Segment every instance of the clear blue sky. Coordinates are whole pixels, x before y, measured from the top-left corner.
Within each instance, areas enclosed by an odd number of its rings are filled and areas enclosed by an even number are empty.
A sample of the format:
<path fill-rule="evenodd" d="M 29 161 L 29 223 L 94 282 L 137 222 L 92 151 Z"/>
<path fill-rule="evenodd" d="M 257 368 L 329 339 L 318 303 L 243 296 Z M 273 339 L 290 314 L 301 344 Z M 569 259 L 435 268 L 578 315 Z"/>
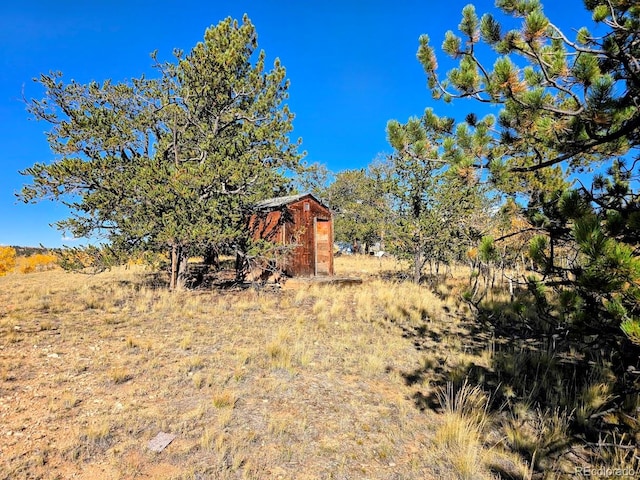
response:
<path fill-rule="evenodd" d="M 61 70 L 66 78 L 82 82 L 110 79 L 116 81 L 151 73 L 150 51 L 158 50 L 160 58 L 169 58 L 174 47 L 189 51 L 202 38 L 206 28 L 229 16 L 240 19 L 246 12 L 257 27 L 259 47 L 265 50 L 269 64 L 278 56 L 286 68 L 291 83 L 289 105 L 296 115 L 293 138 L 302 137 L 307 162 L 322 162 L 332 171 L 364 167 L 380 153 L 390 151 L 385 135 L 385 125 L 392 117 L 404 122 L 409 116 L 421 114 L 428 105 L 434 107 L 437 114 L 461 117 L 478 106 L 469 101 L 448 106 L 433 101 L 426 87 L 426 78 L 415 56 L 420 34 L 428 33 L 436 47 L 440 45 L 447 29 L 456 29 L 466 0 L 334 1 L 315 2 L 263 0 L 157 1 L 115 0 L 106 2 L 33 0 L 29 2 L 5 1 L 0 6 L 0 104 L 2 159 L 0 178 L 0 245 L 43 245 L 53 247 L 71 243 L 49 224 L 67 216 L 66 208 L 47 201 L 34 205 L 19 204 L 14 195 L 28 179 L 17 172 L 37 162 L 50 162 L 53 158 L 44 135 L 47 125 L 29 120 L 21 97 L 40 98 L 42 91 L 30 80 L 43 72 Z M 548 1 L 545 10 L 554 22 L 568 29 L 588 24 L 588 18 L 580 0 Z M 475 2 L 478 14 L 494 10 L 493 2 L 483 0 Z"/>

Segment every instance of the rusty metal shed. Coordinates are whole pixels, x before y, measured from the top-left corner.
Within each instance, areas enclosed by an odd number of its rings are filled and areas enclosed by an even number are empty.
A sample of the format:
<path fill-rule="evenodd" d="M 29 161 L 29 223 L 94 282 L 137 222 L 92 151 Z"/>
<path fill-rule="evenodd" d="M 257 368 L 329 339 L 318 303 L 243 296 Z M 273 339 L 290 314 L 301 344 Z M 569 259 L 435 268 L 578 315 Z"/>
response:
<path fill-rule="evenodd" d="M 250 222 L 254 237 L 264 239 L 277 244 L 292 247 L 279 262 L 278 268 L 289 276 L 326 276 L 334 274 L 333 257 L 333 226 L 331 210 L 311 194 L 295 195 L 268 199 L 257 204 L 257 209 Z"/>

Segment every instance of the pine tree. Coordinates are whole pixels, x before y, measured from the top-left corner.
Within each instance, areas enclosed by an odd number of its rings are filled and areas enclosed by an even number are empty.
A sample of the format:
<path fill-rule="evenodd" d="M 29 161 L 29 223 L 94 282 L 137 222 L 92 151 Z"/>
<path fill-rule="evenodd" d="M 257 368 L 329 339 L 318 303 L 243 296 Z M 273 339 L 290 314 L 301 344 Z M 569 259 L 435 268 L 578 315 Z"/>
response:
<path fill-rule="evenodd" d="M 84 85 L 74 82 L 64 83 L 60 73 L 42 75 L 38 81 L 45 89 L 45 98 L 29 102 L 29 110 L 34 117 L 53 125 L 47 139 L 58 158 L 51 164 L 38 163 L 22 173 L 33 177 L 33 184 L 23 188 L 22 197 L 25 202 L 49 198 L 63 201 L 73 212 L 72 218 L 58 222 L 58 227 L 78 237 L 102 235 L 108 243 L 108 250 L 118 256 L 144 251 L 168 252 L 171 264 L 170 287 L 174 289 L 185 286 L 187 256 L 212 248 L 246 248 L 250 240 L 246 219 L 257 200 L 286 191 L 289 181 L 284 174 L 299 167 L 298 145 L 289 141 L 293 117 L 285 103 L 288 87 L 284 68 L 277 59 L 269 72 L 265 67 L 265 53 L 257 50 L 257 34 L 251 21 L 245 16 L 242 23 L 228 18 L 205 32 L 205 38 L 187 54 L 176 50 L 174 62 L 156 63 L 157 79 L 140 78 L 116 84 L 109 81 Z"/>
<path fill-rule="evenodd" d="M 429 262 L 435 263 L 437 273 L 439 265 L 448 264 L 462 258 L 471 246 L 481 238 L 486 227 L 490 202 L 485 188 L 479 184 L 479 175 L 472 167 L 473 156 L 470 152 L 484 142 L 485 128 L 490 119 L 476 124 L 474 129 L 458 128 L 457 135 L 468 142 L 451 143 L 454 120 L 437 116 L 428 108 L 421 119 L 411 118 L 405 125 L 393 120 L 387 124 L 387 138 L 396 151 L 390 158 L 387 169 L 388 183 L 393 199 L 396 227 L 392 232 L 398 253 L 410 256 L 413 264 L 413 279 L 416 284 L 421 280 L 423 267 Z"/>
<path fill-rule="evenodd" d="M 640 330 L 640 276 L 639 239 L 640 197 L 637 191 L 640 138 L 640 72 L 640 10 L 635 2 L 627 0 L 613 2 L 586 0 L 585 5 L 605 33 L 595 37 L 585 26 L 572 37 L 560 30 L 544 13 L 542 5 L 536 0 L 498 0 L 497 5 L 503 13 L 520 23 L 519 28 L 507 30 L 490 14 L 478 17 L 472 4 L 464 8 L 458 34 L 447 32 L 442 48 L 457 64 L 443 79 L 439 75 L 435 52 L 427 36 L 421 36 L 418 57 L 425 70 L 434 96 L 447 101 L 459 97 L 502 106 L 496 128 L 487 144 L 489 148 L 474 165 L 487 170 L 495 186 L 508 195 L 527 198 L 525 209 L 533 227 L 541 229 L 541 235 L 533 238 L 530 251 L 547 283 L 563 291 L 569 287 L 574 293 L 568 321 L 585 333 L 608 333 L 602 337 L 616 342 L 621 326 L 625 332 Z M 610 164 L 606 174 L 597 175 L 591 185 L 569 186 L 568 175 L 590 171 L 604 163 Z M 481 58 L 482 44 L 491 47 L 496 54 L 492 69 Z M 563 265 L 557 262 L 558 245 L 573 253 Z"/>
<path fill-rule="evenodd" d="M 335 240 L 352 244 L 357 241 L 361 244 L 370 246 L 379 241 L 384 241 L 390 212 L 390 204 L 385 191 L 384 180 L 377 174 L 375 166 L 366 169 L 344 170 L 335 175 L 335 179 L 325 190 L 322 195 L 329 204 L 334 214 Z"/>

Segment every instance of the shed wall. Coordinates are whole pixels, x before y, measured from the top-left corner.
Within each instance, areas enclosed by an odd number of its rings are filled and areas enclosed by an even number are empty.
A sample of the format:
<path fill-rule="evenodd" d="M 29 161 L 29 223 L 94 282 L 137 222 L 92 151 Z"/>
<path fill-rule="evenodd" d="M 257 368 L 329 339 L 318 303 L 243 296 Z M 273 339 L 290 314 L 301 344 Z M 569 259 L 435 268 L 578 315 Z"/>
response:
<path fill-rule="evenodd" d="M 295 276 L 333 275 L 333 228 L 331 211 L 318 202 L 310 195 L 284 206 L 279 210 L 274 210 L 259 216 L 253 215 L 251 224 L 254 231 L 254 238 L 262 238 L 269 241 L 286 245 L 296 245 L 292 252 L 283 259 L 278 266 L 288 275 Z M 318 226 L 320 222 L 321 226 L 318 234 Z"/>

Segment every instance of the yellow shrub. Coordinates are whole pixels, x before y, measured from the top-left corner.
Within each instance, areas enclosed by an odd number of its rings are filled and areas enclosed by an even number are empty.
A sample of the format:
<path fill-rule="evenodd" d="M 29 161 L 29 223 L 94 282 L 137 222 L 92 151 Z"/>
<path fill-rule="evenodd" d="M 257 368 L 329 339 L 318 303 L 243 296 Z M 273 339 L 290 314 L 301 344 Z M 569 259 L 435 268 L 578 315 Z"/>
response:
<path fill-rule="evenodd" d="M 16 250 L 12 247 L 6 247 L 0 246 L 0 276 L 4 276 L 15 267 L 16 261 Z"/>
<path fill-rule="evenodd" d="M 144 258 L 140 257 L 132 257 L 127 260 L 126 265 L 129 266 L 141 266 L 145 264 L 145 262 Z"/>
<path fill-rule="evenodd" d="M 20 271 L 23 273 L 29 273 L 39 271 L 44 271 L 53 269 L 56 265 L 57 257 L 53 254 L 47 253 L 45 254 L 35 254 L 25 258 L 21 260 Z"/>

